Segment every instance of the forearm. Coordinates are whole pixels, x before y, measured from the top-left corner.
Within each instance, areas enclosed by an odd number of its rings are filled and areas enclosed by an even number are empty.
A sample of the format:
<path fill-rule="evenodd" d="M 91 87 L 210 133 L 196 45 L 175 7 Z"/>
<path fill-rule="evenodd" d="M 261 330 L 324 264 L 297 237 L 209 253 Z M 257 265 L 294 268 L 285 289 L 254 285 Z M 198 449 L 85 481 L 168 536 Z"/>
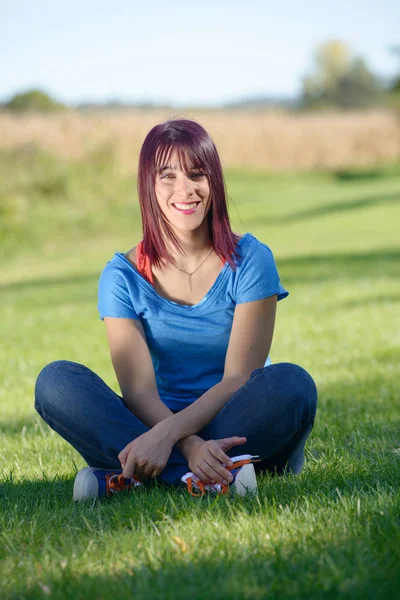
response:
<path fill-rule="evenodd" d="M 162 401 L 159 396 L 140 395 L 137 395 L 133 398 L 124 397 L 124 401 L 131 412 L 144 424 L 148 427 L 151 428 L 167 418 L 175 416 L 174 414 Z M 190 447 L 195 441 L 201 440 L 200 436 L 190 435 L 183 438 L 181 436 L 176 444 L 178 448 L 186 458 L 186 456 Z"/>
<path fill-rule="evenodd" d="M 144 424 L 148 427 L 151 428 L 161 421 L 169 417 L 172 417 L 174 413 L 164 404 L 158 395 L 140 394 L 135 394 L 134 396 L 124 397 L 124 401 L 131 412 Z"/>
<path fill-rule="evenodd" d="M 169 434 L 175 443 L 202 430 L 218 413 L 233 395 L 237 391 L 242 387 L 247 380 L 243 377 L 237 377 L 224 379 L 210 389 L 189 406 L 178 413 L 174 414 L 166 419 L 164 425 L 167 429 Z"/>

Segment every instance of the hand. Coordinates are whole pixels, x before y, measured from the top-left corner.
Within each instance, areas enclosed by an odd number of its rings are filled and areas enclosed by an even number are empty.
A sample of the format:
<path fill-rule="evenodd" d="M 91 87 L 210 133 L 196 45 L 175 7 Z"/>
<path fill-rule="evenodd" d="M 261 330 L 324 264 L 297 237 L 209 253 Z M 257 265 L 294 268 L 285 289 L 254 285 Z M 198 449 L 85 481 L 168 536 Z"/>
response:
<path fill-rule="evenodd" d="M 191 471 L 202 481 L 206 484 L 220 483 L 229 484 L 232 479 L 231 473 L 223 465 L 229 466 L 232 465 L 231 458 L 224 453 L 237 445 L 244 444 L 248 438 L 235 436 L 227 438 L 197 442 L 191 446 L 188 463 Z"/>
<path fill-rule="evenodd" d="M 195 434 L 194 434 L 184 438 L 183 438 L 176 443 L 176 446 L 186 459 L 188 463 L 190 459 L 190 454 L 192 450 L 193 445 L 204 442 L 202 438 Z"/>
<path fill-rule="evenodd" d="M 134 476 L 140 479 L 143 477 L 157 477 L 161 473 L 165 466 L 171 453 L 173 442 L 163 429 L 157 425 L 131 442 L 119 453 L 118 458 L 121 464 L 124 477 L 129 478 Z"/>

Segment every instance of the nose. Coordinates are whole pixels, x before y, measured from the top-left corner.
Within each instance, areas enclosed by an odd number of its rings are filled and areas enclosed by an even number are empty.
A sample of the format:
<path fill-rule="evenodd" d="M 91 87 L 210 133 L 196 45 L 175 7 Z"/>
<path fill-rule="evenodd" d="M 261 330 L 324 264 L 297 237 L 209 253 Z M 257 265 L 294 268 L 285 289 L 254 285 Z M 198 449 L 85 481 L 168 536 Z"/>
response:
<path fill-rule="evenodd" d="M 194 192 L 194 182 L 189 179 L 188 177 L 184 176 L 180 178 L 177 178 L 176 189 L 177 194 L 180 194 L 185 198 L 192 196 Z"/>

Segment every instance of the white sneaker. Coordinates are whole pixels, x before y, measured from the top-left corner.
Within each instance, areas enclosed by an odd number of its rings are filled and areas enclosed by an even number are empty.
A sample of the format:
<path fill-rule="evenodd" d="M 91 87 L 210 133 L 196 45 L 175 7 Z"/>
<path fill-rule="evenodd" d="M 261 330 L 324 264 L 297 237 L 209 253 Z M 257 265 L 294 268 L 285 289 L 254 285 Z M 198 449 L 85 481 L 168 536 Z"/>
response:
<path fill-rule="evenodd" d="M 73 501 L 80 501 L 102 497 L 109 497 L 114 493 L 142 485 L 142 482 L 133 477 L 129 479 L 123 477 L 122 470 L 109 470 L 87 467 L 79 471 L 75 479 L 73 491 Z"/>
<path fill-rule="evenodd" d="M 257 483 L 256 474 L 252 463 L 260 461 L 258 457 L 248 454 L 230 458 L 233 463 L 231 467 L 224 465 L 225 468 L 230 471 L 234 478 L 232 482 L 228 485 L 218 483 L 214 484 L 205 484 L 191 472 L 186 473 L 181 479 L 187 486 L 189 493 L 193 496 L 202 496 L 208 491 L 222 495 L 227 494 L 232 490 L 234 494 L 241 496 L 251 493 L 257 493 Z M 199 493 L 193 493 L 193 487 L 201 491 Z"/>

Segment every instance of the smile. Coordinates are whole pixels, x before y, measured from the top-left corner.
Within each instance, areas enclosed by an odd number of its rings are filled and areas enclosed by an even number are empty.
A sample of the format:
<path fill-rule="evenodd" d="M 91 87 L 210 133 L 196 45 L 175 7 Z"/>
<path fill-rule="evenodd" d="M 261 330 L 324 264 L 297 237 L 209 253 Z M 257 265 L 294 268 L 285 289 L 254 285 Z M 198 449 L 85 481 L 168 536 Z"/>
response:
<path fill-rule="evenodd" d="M 194 212 L 200 202 L 194 202 L 192 203 L 173 203 L 174 208 L 178 210 L 180 212 L 182 212 L 190 214 Z"/>

